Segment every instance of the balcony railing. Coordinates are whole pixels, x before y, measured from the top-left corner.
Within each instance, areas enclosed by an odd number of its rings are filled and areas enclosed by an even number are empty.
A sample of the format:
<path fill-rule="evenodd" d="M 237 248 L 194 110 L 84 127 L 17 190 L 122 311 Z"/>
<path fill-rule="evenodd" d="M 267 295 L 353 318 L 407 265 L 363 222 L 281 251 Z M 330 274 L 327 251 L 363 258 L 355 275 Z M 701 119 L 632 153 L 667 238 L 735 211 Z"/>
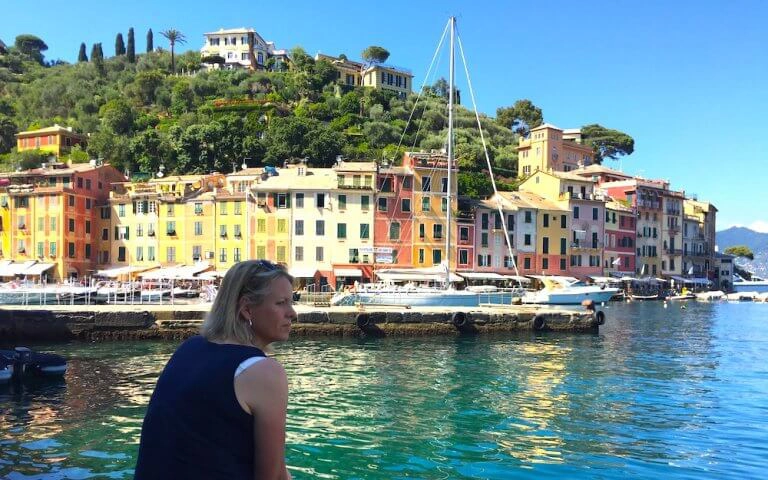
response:
<path fill-rule="evenodd" d="M 666 248 L 665 251 L 668 255 L 681 255 L 683 254 L 683 250 L 681 249 L 676 249 Z"/>

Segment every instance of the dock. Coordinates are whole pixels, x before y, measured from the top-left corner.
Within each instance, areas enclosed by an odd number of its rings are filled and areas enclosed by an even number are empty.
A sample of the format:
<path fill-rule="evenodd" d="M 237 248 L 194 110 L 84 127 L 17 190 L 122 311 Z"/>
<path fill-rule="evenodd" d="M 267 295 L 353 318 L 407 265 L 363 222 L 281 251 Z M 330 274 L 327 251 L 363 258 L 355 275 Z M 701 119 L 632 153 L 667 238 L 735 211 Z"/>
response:
<path fill-rule="evenodd" d="M 583 307 L 561 308 L 533 305 L 487 305 L 476 307 L 419 307 L 407 308 L 396 306 L 326 306 L 295 305 L 298 317 L 292 328 L 292 337 L 367 337 L 479 334 L 497 332 L 553 332 L 594 333 L 605 320 L 605 312 L 587 309 Z M 78 340 L 93 341 L 158 339 L 182 339 L 197 333 L 209 309 L 208 305 L 144 305 L 98 305 L 0 306 L 0 343 L 10 342 Z"/>

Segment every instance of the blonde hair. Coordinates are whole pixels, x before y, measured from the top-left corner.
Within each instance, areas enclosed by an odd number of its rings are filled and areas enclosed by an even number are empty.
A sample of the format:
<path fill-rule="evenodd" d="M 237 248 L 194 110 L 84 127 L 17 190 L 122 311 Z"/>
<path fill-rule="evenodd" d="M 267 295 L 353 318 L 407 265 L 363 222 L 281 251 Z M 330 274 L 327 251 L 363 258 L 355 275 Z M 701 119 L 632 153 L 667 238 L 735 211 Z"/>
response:
<path fill-rule="evenodd" d="M 213 304 L 203 323 L 200 334 L 209 340 L 228 341 L 251 345 L 254 343 L 252 330 L 246 321 L 241 317 L 239 305 L 242 297 L 257 305 L 261 304 L 270 290 L 270 286 L 276 278 L 285 278 L 293 283 L 293 277 L 287 272 L 283 266 L 264 260 L 250 260 L 237 263 L 228 270 L 219 288 Z"/>

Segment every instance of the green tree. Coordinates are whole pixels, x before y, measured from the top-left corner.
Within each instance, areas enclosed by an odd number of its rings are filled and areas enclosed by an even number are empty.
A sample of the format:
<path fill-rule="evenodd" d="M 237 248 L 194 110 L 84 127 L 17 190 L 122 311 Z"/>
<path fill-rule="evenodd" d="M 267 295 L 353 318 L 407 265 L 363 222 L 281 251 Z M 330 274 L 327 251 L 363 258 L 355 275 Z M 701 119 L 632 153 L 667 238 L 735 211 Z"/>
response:
<path fill-rule="evenodd" d="M 17 132 L 17 127 L 10 117 L 0 114 L 0 154 L 9 152 L 16 145 L 15 136 Z"/>
<path fill-rule="evenodd" d="M 590 124 L 581 128 L 582 141 L 586 144 L 592 146 L 595 156 L 595 163 L 601 163 L 606 157 L 615 160 L 620 156 L 629 155 L 634 152 L 634 139 L 627 134 L 617 130 L 608 129 L 598 124 Z"/>
<path fill-rule="evenodd" d="M 103 52 L 101 43 L 94 43 L 92 47 L 91 56 L 90 54 L 91 60 L 92 61 L 94 62 L 99 61 L 103 61 L 104 57 L 103 56 Z"/>
<path fill-rule="evenodd" d="M 186 43 L 186 38 L 184 34 L 177 30 L 173 29 L 169 29 L 160 32 L 168 41 L 170 46 L 171 56 L 171 72 L 175 74 L 175 48 L 176 44 L 182 44 Z"/>
<path fill-rule="evenodd" d="M 146 37 L 146 52 L 149 53 L 153 52 L 154 48 L 153 43 L 153 32 L 151 28 L 149 28 Z"/>
<path fill-rule="evenodd" d="M 130 63 L 135 63 L 136 59 L 135 50 L 135 45 L 134 30 L 132 26 L 128 31 L 127 44 L 126 52 L 127 58 Z"/>
<path fill-rule="evenodd" d="M 117 56 L 124 55 L 126 51 L 124 41 L 122 34 L 123 33 L 119 33 L 116 35 L 115 44 L 115 56 Z"/>
<path fill-rule="evenodd" d="M 457 185 L 459 194 L 467 196 L 474 199 L 481 199 L 492 195 L 493 189 L 489 176 L 485 173 L 481 172 L 459 172 L 457 178 Z"/>
<path fill-rule="evenodd" d="M 303 72 L 310 72 L 315 62 L 313 58 L 309 55 L 306 52 L 302 47 L 298 46 L 292 49 L 290 53 L 291 63 L 292 69 Z"/>
<path fill-rule="evenodd" d="M 748 246 L 742 245 L 735 246 L 729 247 L 724 250 L 724 253 L 728 255 L 733 255 L 733 256 L 746 258 L 750 260 L 754 260 L 754 254 L 752 250 Z"/>
<path fill-rule="evenodd" d="M 15 42 L 15 46 L 21 53 L 30 57 L 39 64 L 44 64 L 44 56 L 42 52 L 46 51 L 48 48 L 47 44 L 37 36 L 29 34 L 21 34 L 16 37 Z"/>
<path fill-rule="evenodd" d="M 518 134 L 524 136 L 528 135 L 531 129 L 542 125 L 543 121 L 543 115 L 542 110 L 527 99 L 518 100 L 510 107 L 502 107 L 497 109 L 496 113 L 497 115 L 496 120 L 498 124 L 513 131 Z"/>
<path fill-rule="evenodd" d="M 100 108 L 99 115 L 102 120 L 102 124 L 107 128 L 117 134 L 130 134 L 133 130 L 135 115 L 129 103 L 124 98 L 117 98 L 109 101 Z"/>
<path fill-rule="evenodd" d="M 81 43 L 78 55 L 78 62 L 88 62 L 88 58 L 86 54 L 86 47 L 85 43 Z"/>
<path fill-rule="evenodd" d="M 370 46 L 362 51 L 361 55 L 364 60 L 370 64 L 380 64 L 386 62 L 390 55 L 390 52 L 382 47 L 378 46 Z"/>

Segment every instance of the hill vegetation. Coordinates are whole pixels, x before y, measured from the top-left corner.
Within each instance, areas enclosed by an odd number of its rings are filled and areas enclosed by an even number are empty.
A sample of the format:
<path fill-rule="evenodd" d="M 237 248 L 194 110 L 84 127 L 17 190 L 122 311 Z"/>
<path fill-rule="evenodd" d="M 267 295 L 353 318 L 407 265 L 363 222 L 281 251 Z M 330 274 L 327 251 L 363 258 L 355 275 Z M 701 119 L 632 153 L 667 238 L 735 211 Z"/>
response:
<path fill-rule="evenodd" d="M 311 166 L 331 166 L 339 154 L 348 160 L 397 161 L 406 149 L 443 149 L 447 132 L 447 82 L 442 79 L 427 89 L 417 105 L 417 94 L 402 98 L 395 93 L 367 88 L 351 88 L 341 84 L 332 63 L 312 59 L 300 46 L 291 50 L 291 63 L 285 67 L 269 62 L 267 71 L 227 70 L 205 70 L 202 60 L 217 63 L 217 59 L 201 59 L 197 51 L 175 54 L 174 46 L 183 42 L 185 35 L 173 29 L 160 32 L 170 42 L 171 52 L 147 46 L 147 54 L 136 53 L 133 29 L 129 31 L 127 48 L 120 33 L 115 41 L 115 56 L 106 59 L 100 43 L 94 45 L 89 59 L 82 43 L 76 64 L 44 61 L 45 41 L 33 35 L 21 35 L 0 59 L 0 169 L 29 168 L 45 160 L 41 152 L 15 152 L 15 132 L 60 124 L 91 135 L 85 152 L 75 148 L 70 157 L 75 163 L 99 157 L 124 171 L 154 173 L 162 166 L 169 173 L 229 172 L 245 161 L 249 167 L 275 165 L 306 158 Z M 492 165 L 502 188 L 515 188 L 518 138 L 543 122 L 542 111 L 526 99 L 498 110 L 496 119 L 480 115 Z M 461 194 L 477 197 L 490 192 L 490 182 L 474 114 L 459 106 L 455 116 L 456 153 Z M 633 140 L 627 134 L 591 125 L 596 151 L 609 158 L 632 152 Z M 390 54 L 381 47 L 369 47 L 363 54 L 368 61 L 377 63 Z"/>

